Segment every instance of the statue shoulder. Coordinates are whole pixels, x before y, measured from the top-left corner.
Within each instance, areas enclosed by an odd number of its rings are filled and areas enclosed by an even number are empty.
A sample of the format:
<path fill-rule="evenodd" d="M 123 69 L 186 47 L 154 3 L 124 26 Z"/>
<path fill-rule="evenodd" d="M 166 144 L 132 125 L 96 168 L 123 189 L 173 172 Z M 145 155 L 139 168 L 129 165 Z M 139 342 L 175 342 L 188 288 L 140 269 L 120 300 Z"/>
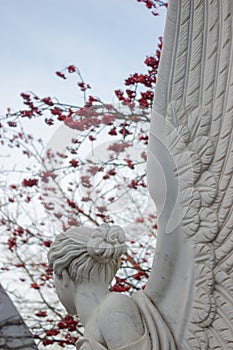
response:
<path fill-rule="evenodd" d="M 135 302 L 129 297 L 125 295 L 118 293 L 110 293 L 103 302 L 100 306 L 99 311 L 97 317 L 98 325 L 108 347 L 113 348 L 117 348 L 134 342 L 138 340 L 144 333 L 144 328 L 142 318 L 139 310 Z M 121 335 L 119 338 L 119 334 Z"/>
<path fill-rule="evenodd" d="M 100 322 L 103 318 L 107 323 L 110 317 L 113 321 L 124 315 L 125 318 L 129 317 L 130 319 L 134 319 L 136 324 L 143 324 L 142 321 L 141 315 L 137 305 L 133 300 L 132 298 L 126 295 L 114 292 L 109 294 L 100 306 L 99 319 Z"/>

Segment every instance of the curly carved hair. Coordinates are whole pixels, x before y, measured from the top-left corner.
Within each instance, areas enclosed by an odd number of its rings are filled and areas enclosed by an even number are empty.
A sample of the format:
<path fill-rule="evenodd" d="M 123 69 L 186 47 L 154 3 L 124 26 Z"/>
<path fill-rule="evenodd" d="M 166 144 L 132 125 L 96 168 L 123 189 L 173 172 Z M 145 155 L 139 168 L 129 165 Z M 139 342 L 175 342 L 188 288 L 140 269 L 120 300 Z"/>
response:
<path fill-rule="evenodd" d="M 125 235 L 123 230 L 118 226 L 114 225 L 110 227 L 108 224 L 103 224 L 96 229 L 84 227 L 72 228 L 65 232 L 58 235 L 51 247 L 48 254 L 49 265 L 54 271 L 58 278 L 62 276 L 62 271 L 66 269 L 71 279 L 75 282 L 85 280 L 101 280 L 106 283 L 110 284 L 119 266 L 121 255 L 126 252 Z"/>

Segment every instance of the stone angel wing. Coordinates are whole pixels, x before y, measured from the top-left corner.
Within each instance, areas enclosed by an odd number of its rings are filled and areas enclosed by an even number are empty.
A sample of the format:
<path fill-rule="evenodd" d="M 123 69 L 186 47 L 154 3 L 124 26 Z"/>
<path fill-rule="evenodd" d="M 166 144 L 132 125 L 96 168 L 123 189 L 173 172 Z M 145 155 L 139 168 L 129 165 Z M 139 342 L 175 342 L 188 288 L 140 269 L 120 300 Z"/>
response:
<path fill-rule="evenodd" d="M 168 324 L 175 338 L 178 349 L 186 350 L 201 349 L 233 349 L 233 143 L 233 0 L 171 0 L 169 4 L 164 39 L 164 45 L 160 64 L 152 116 L 150 141 L 148 155 L 148 177 L 149 189 L 158 209 L 158 241 L 152 270 L 145 292 L 154 303 Z"/>

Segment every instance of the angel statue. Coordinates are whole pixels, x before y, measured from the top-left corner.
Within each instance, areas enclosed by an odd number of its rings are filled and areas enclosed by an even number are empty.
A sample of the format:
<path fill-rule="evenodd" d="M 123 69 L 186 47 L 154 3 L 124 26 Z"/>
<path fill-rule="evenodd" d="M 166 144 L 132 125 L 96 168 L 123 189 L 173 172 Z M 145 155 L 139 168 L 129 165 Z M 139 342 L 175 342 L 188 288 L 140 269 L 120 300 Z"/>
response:
<path fill-rule="evenodd" d="M 58 297 L 70 314 L 78 314 L 85 328 L 85 337 L 77 343 L 77 348 L 82 350 L 123 349 L 133 349 L 144 350 L 151 349 L 151 336 L 155 337 L 155 344 L 164 338 L 164 349 L 175 349 L 174 340 L 160 314 L 154 308 L 151 301 L 142 293 L 138 293 L 132 298 L 122 294 L 109 292 L 109 286 L 119 266 L 120 256 L 126 252 L 125 237 L 124 231 L 118 226 L 114 225 L 103 224 L 96 229 L 84 227 L 72 228 L 66 232 L 58 235 L 49 252 L 49 262 L 55 273 L 55 284 Z M 162 329 L 155 330 L 159 324 Z M 141 317 L 144 309 L 145 315 Z"/>
<path fill-rule="evenodd" d="M 108 287 L 118 267 L 120 256 L 126 250 L 124 233 L 119 226 L 102 225 L 96 229 L 86 228 L 73 228 L 57 236 L 49 253 L 49 264 L 54 269 L 57 294 L 69 313 L 78 313 L 85 327 L 84 338 L 77 343 L 77 348 L 83 350 L 206 350 L 210 349 L 227 350 L 233 349 L 233 0 L 171 0 L 169 4 L 164 39 L 164 43 L 156 87 L 151 123 L 148 151 L 147 172 L 150 195 L 156 203 L 158 214 L 158 239 L 151 273 L 145 289 L 130 296 L 108 292 Z"/>

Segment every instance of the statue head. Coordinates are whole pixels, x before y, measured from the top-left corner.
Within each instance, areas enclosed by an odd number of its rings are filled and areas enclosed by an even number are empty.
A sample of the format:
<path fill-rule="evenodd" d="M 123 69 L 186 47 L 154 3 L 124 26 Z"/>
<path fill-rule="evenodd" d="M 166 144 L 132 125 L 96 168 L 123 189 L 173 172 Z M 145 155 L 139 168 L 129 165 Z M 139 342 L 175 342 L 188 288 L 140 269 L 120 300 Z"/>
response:
<path fill-rule="evenodd" d="M 124 231 L 118 226 L 114 225 L 110 227 L 108 224 L 103 224 L 95 229 L 84 227 L 72 228 L 65 232 L 58 234 L 48 253 L 49 266 L 54 270 L 56 291 L 60 300 L 66 308 L 69 313 L 76 314 L 76 308 L 74 302 L 73 303 L 75 291 L 79 283 L 96 282 L 106 285 L 110 284 L 120 264 L 120 258 L 122 254 L 126 252 L 125 237 Z"/>

